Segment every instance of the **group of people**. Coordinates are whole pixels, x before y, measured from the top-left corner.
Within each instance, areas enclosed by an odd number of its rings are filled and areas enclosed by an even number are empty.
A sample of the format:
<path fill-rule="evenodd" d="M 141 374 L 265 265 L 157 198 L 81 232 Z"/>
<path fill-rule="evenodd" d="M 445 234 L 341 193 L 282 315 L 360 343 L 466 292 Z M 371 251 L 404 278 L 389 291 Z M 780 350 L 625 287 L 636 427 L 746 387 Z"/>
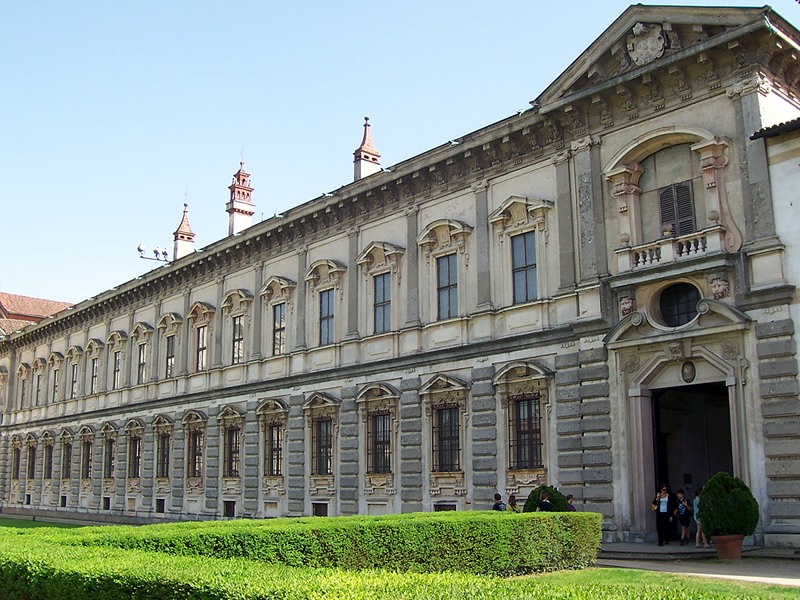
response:
<path fill-rule="evenodd" d="M 656 526 L 659 546 L 667 545 L 675 529 L 676 521 L 680 526 L 680 546 L 691 544 L 691 522 L 693 518 L 696 524 L 695 547 L 701 547 L 701 540 L 704 547 L 709 548 L 708 540 L 702 529 L 700 514 L 700 489 L 695 493 L 694 498 L 690 501 L 682 488 L 675 494 L 670 493 L 667 485 L 662 483 L 651 504 L 651 508 L 656 514 Z"/>
<path fill-rule="evenodd" d="M 509 511 L 517 513 L 522 512 L 522 508 L 517 502 L 515 495 L 512 494 L 508 496 L 508 503 L 503 502 L 501 494 L 495 492 L 494 497 L 495 502 L 492 509 L 496 511 Z M 548 492 L 542 492 L 540 496 L 540 500 L 536 508 L 536 512 L 549 512 L 553 511 L 553 505 L 549 498 Z M 574 496 L 570 494 L 566 496 L 568 511 L 576 511 L 574 504 Z"/>

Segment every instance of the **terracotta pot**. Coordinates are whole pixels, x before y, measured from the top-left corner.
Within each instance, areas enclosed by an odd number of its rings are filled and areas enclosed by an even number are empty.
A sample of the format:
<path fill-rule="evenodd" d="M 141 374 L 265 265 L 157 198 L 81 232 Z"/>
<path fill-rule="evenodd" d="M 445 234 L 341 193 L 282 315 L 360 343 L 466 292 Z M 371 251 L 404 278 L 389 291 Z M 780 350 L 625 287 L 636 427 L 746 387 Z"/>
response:
<path fill-rule="evenodd" d="M 731 560 L 740 560 L 742 555 L 742 547 L 744 535 L 726 535 L 724 536 L 712 536 L 712 540 L 715 546 L 718 559 Z"/>

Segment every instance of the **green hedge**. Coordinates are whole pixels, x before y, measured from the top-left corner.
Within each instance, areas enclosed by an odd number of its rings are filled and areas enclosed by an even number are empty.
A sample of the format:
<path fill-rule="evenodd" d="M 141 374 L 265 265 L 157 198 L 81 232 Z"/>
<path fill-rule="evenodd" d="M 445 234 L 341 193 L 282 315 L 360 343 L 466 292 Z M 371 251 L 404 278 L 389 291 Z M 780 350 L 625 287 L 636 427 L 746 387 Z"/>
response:
<path fill-rule="evenodd" d="M 193 555 L 220 558 L 243 558 L 300 567 L 311 564 L 322 567 L 354 570 L 377 569 L 418 572 L 462 571 L 477 574 L 504 576 L 583 567 L 594 564 L 600 541 L 600 515 L 595 513 L 547 513 L 519 514 L 475 511 L 458 513 L 421 513 L 375 517 L 314 518 L 190 523 L 136 527 L 92 528 L 70 538 L 68 543 L 162 552 L 173 555 Z"/>

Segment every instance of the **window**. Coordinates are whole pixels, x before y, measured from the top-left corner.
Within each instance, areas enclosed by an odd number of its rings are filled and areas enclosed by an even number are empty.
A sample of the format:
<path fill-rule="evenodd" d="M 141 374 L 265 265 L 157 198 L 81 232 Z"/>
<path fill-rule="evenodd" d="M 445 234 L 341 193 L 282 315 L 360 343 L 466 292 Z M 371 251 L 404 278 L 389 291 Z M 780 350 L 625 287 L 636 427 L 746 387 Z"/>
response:
<path fill-rule="evenodd" d="M 536 276 L 537 272 L 536 259 L 535 232 L 531 231 L 512 237 L 512 268 L 513 290 L 513 300 L 515 304 L 528 302 L 537 299 L 537 285 Z"/>
<path fill-rule="evenodd" d="M 141 438 L 138 434 L 133 434 L 129 437 L 128 446 L 128 478 L 133 479 L 141 478 L 141 451 L 142 449 Z"/>
<path fill-rule="evenodd" d="M 92 476 L 92 456 L 93 442 L 89 439 L 85 439 L 82 444 L 81 469 L 81 479 L 90 479 Z"/>
<path fill-rule="evenodd" d="M 20 442 L 17 440 L 11 443 L 15 444 L 12 448 L 12 467 L 11 471 L 13 480 L 17 480 L 20 478 L 21 464 L 21 449 Z"/>
<path fill-rule="evenodd" d="M 264 466 L 264 476 L 277 476 L 282 475 L 282 425 L 279 423 L 268 423 L 265 425 Z"/>
<path fill-rule="evenodd" d="M 207 351 L 207 326 L 201 325 L 196 328 L 195 337 L 195 347 L 196 351 L 195 356 L 195 367 L 196 371 L 201 371 L 206 369 Z"/>
<path fill-rule="evenodd" d="M 232 327 L 232 345 L 231 364 L 241 364 L 244 360 L 244 329 L 242 321 L 242 315 L 232 317 L 231 321 Z"/>
<path fill-rule="evenodd" d="M 56 402 L 58 398 L 59 373 L 59 369 L 53 369 L 52 374 L 51 402 Z"/>
<path fill-rule="evenodd" d="M 333 343 L 334 339 L 334 289 L 320 291 L 319 296 L 320 315 L 319 320 L 319 345 L 325 345 Z"/>
<path fill-rule="evenodd" d="M 115 351 L 113 354 L 113 362 L 112 385 L 112 390 L 119 390 L 121 383 L 120 377 L 121 373 L 121 369 L 122 355 L 121 351 Z"/>
<path fill-rule="evenodd" d="M 542 438 L 539 395 L 524 395 L 517 398 L 510 398 L 510 420 L 510 444 L 509 453 L 511 469 L 530 469 L 542 467 Z"/>
<path fill-rule="evenodd" d="M 23 378 L 23 379 L 20 380 L 20 407 L 24 407 L 26 399 L 26 386 L 27 380 Z"/>
<path fill-rule="evenodd" d="M 373 276 L 374 290 L 374 305 L 373 309 L 374 313 L 374 334 L 384 333 L 391 330 L 391 275 L 389 272 Z"/>
<path fill-rule="evenodd" d="M 237 426 L 230 426 L 225 429 L 224 436 L 224 462 L 223 477 L 239 477 L 240 440 L 241 429 Z"/>
<path fill-rule="evenodd" d="M 166 347 L 165 352 L 165 378 L 168 379 L 174 377 L 175 359 L 175 335 L 167 335 L 165 343 Z"/>
<path fill-rule="evenodd" d="M 137 371 L 137 384 L 141 384 L 145 383 L 146 379 L 146 359 L 147 343 L 140 343 L 138 346 Z"/>
<path fill-rule="evenodd" d="M 45 443 L 45 449 L 43 465 L 43 479 L 51 479 L 53 474 L 53 455 L 54 447 L 51 437 L 50 441 Z"/>
<path fill-rule="evenodd" d="M 74 399 L 77 395 L 78 373 L 78 364 L 73 363 L 71 366 L 70 394 L 70 399 Z"/>
<path fill-rule="evenodd" d="M 273 321 L 272 329 L 273 333 L 272 350 L 272 355 L 279 355 L 284 354 L 286 350 L 285 346 L 286 342 L 286 302 L 273 305 L 272 309 Z"/>
<path fill-rule="evenodd" d="M 369 414 L 367 438 L 368 440 L 368 460 L 367 471 L 370 473 L 391 473 L 391 416 L 389 411 L 376 411 Z"/>
<path fill-rule="evenodd" d="M 61 475 L 62 479 L 71 479 L 72 448 L 72 443 L 69 441 L 63 441 L 62 452 Z"/>
<path fill-rule="evenodd" d="M 202 430 L 197 429 L 189 431 L 187 443 L 187 477 L 202 477 L 203 473 L 203 456 L 204 434 Z"/>
<path fill-rule="evenodd" d="M 39 372 L 36 376 L 35 393 L 35 406 L 39 406 L 41 402 L 42 380 L 43 375 Z M 24 384 L 24 379 L 23 382 Z"/>
<path fill-rule="evenodd" d="M 27 448 L 27 479 L 31 480 L 35 478 L 36 454 L 36 446 L 33 444 L 29 444 Z"/>
<path fill-rule="evenodd" d="M 165 478 L 169 477 L 170 449 L 171 437 L 169 433 L 163 432 L 158 434 L 157 441 L 157 452 L 156 477 L 161 478 Z"/>
<path fill-rule="evenodd" d="M 460 449 L 459 444 L 459 409 L 458 405 L 450 406 L 439 406 L 435 411 L 433 434 L 433 462 L 435 471 L 444 472 L 458 471 L 460 469 L 459 460 Z"/>
<path fill-rule="evenodd" d="M 99 359 L 95 357 L 91 358 L 91 362 L 90 389 L 90 394 L 95 394 L 99 391 L 97 385 L 98 381 Z"/>
<path fill-rule="evenodd" d="M 450 254 L 436 258 L 437 272 L 437 284 L 438 320 L 449 319 L 458 315 L 457 260 L 456 262 L 456 254 Z"/>
<path fill-rule="evenodd" d="M 223 516 L 227 518 L 234 518 L 235 514 L 236 502 L 232 500 L 224 500 L 223 503 Z"/>
<path fill-rule="evenodd" d="M 165 513 L 165 499 L 163 498 L 158 498 L 156 499 L 156 503 L 155 512 L 158 513 Z"/>
<path fill-rule="evenodd" d="M 312 475 L 328 475 L 332 473 L 332 454 L 333 448 L 332 441 L 332 420 L 329 418 L 320 418 L 313 421 L 312 438 Z"/>
<path fill-rule="evenodd" d="M 116 444 L 114 439 L 109 437 L 105 440 L 104 447 L 104 462 L 103 477 L 108 479 L 114 477 L 115 451 Z"/>
<path fill-rule="evenodd" d="M 671 184 L 658 190 L 661 219 L 662 232 L 680 236 L 695 232 L 694 207 L 692 192 L 692 181 L 688 180 L 683 182 Z"/>
<path fill-rule="evenodd" d="M 661 294 L 659 303 L 661 314 L 665 324 L 670 327 L 678 327 L 684 325 L 693 319 L 697 314 L 697 304 L 700 299 L 700 293 L 696 287 L 688 283 L 679 283 L 667 287 Z"/>

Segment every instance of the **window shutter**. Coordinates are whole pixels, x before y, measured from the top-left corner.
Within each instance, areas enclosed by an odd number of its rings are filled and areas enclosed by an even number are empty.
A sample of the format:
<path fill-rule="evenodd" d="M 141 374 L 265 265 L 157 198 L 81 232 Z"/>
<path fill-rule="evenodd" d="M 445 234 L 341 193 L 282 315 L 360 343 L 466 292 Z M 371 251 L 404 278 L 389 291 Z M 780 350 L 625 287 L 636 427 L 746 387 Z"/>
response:
<path fill-rule="evenodd" d="M 662 232 L 667 228 L 665 227 L 670 226 L 672 233 L 676 233 L 676 217 L 675 210 L 674 189 L 672 185 L 659 190 L 659 195 L 661 218 Z"/>
<path fill-rule="evenodd" d="M 679 183 L 674 185 L 677 208 L 677 231 L 678 235 L 686 235 L 695 231 L 693 204 L 691 185 L 690 181 Z"/>

